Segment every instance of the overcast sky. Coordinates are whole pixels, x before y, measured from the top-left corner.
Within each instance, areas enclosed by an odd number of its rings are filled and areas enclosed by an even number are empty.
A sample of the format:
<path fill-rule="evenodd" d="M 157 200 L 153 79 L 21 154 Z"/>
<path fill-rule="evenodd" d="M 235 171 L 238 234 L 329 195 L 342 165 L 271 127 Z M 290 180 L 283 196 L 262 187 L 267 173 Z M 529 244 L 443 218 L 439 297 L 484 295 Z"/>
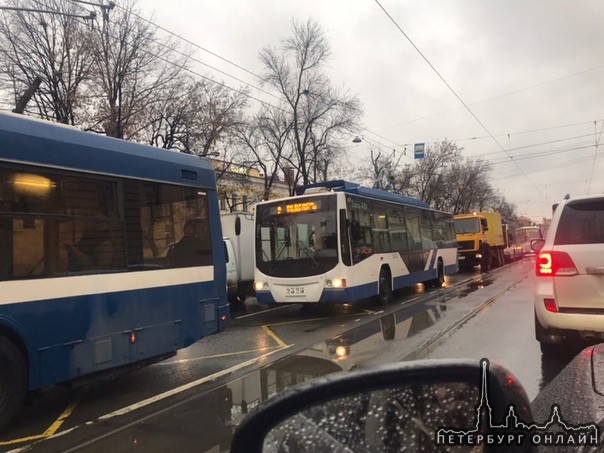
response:
<path fill-rule="evenodd" d="M 551 205 L 567 194 L 604 193 L 604 151 L 597 148 L 604 122 L 604 0 L 379 0 L 302 0 L 139 0 L 137 6 L 145 17 L 253 73 L 262 73 L 257 51 L 266 46 L 278 47 L 280 40 L 291 35 L 292 17 L 304 21 L 311 17 L 322 26 L 333 52 L 328 68 L 332 82 L 359 96 L 363 106 L 365 130 L 358 133 L 386 150 L 408 151 L 402 162 L 411 163 L 414 143 L 430 144 L 447 138 L 461 146 L 466 156 L 480 156 L 493 163 L 493 186 L 518 206 L 518 213 L 538 221 L 543 217 L 551 217 Z M 253 75 L 198 49 L 196 58 L 254 86 L 260 85 Z M 368 159 L 368 141 L 358 145 L 350 144 L 349 152 L 356 165 Z M 199 64 L 195 70 L 235 87 L 242 83 Z M 444 83 L 382 9 L 380 3 L 444 79 Z M 251 87 L 253 96 L 266 98 Z"/>

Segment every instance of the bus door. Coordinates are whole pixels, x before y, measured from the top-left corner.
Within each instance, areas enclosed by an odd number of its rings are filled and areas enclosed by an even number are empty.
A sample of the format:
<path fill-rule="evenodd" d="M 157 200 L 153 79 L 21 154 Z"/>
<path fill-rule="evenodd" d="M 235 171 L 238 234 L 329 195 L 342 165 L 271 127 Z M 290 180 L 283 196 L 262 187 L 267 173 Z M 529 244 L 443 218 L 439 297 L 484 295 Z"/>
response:
<path fill-rule="evenodd" d="M 427 256 L 424 252 L 424 247 L 422 243 L 421 227 L 422 219 L 422 211 L 419 209 L 411 207 L 405 207 L 405 221 L 407 229 L 409 251 L 407 255 L 407 259 L 403 258 L 408 268 L 410 273 L 423 271 L 425 267 Z"/>

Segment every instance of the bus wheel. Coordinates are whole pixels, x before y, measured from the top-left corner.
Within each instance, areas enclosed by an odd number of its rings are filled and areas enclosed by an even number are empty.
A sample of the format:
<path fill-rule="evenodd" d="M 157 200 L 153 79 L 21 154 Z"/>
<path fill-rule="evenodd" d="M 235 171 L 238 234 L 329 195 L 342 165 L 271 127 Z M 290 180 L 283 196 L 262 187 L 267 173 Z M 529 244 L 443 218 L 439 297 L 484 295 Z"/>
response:
<path fill-rule="evenodd" d="M 437 278 L 425 282 L 425 286 L 429 287 L 430 288 L 441 288 L 444 283 L 445 279 L 444 272 L 444 268 L 442 260 L 439 258 L 437 265 Z"/>
<path fill-rule="evenodd" d="M 16 411 L 22 403 L 26 392 L 27 374 L 25 361 L 19 349 L 10 341 L 7 338 L 0 336 L 0 430 L 8 423 Z"/>
<path fill-rule="evenodd" d="M 377 300 L 380 306 L 384 306 L 388 305 L 392 301 L 393 295 L 391 277 L 389 272 L 386 268 L 382 268 L 380 272 L 378 293 Z"/>

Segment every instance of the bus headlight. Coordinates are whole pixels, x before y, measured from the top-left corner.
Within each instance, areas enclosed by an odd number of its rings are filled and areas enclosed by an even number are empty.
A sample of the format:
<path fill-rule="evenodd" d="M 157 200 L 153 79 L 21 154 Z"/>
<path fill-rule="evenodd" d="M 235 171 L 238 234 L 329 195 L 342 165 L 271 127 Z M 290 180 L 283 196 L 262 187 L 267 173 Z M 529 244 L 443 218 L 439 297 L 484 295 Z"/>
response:
<path fill-rule="evenodd" d="M 325 283 L 326 287 L 341 288 L 346 287 L 346 279 L 340 278 L 336 278 L 332 279 L 328 279 Z"/>
<path fill-rule="evenodd" d="M 350 348 L 347 346 L 339 345 L 335 350 L 335 354 L 336 354 L 338 358 L 345 358 L 346 356 L 350 355 Z"/>
<path fill-rule="evenodd" d="M 256 281 L 255 284 L 255 290 L 257 291 L 268 290 L 268 283 L 266 282 Z"/>

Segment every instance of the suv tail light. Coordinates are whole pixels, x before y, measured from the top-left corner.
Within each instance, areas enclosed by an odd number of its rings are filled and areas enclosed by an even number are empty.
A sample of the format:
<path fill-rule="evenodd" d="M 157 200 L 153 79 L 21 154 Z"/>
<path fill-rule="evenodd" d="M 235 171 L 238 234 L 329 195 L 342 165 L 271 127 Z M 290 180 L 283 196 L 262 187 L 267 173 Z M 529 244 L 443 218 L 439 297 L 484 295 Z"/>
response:
<path fill-rule="evenodd" d="M 541 251 L 536 258 L 536 276 L 571 276 L 578 275 L 578 271 L 570 256 L 566 252 L 554 251 Z"/>

